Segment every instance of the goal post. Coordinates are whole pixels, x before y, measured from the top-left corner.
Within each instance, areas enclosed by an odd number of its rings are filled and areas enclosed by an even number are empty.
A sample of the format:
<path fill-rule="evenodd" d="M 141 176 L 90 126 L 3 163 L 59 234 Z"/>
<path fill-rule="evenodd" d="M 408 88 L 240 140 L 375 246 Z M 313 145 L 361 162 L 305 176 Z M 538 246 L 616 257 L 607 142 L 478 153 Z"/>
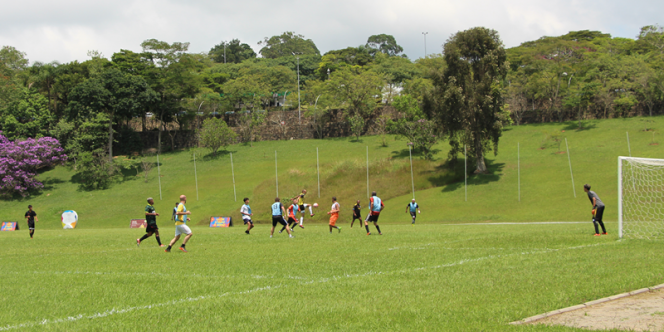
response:
<path fill-rule="evenodd" d="M 641 238 L 649 239 L 664 238 L 664 159 L 640 158 L 627 157 L 621 156 L 618 160 L 618 216 L 619 228 L 618 232 L 620 237 Z"/>

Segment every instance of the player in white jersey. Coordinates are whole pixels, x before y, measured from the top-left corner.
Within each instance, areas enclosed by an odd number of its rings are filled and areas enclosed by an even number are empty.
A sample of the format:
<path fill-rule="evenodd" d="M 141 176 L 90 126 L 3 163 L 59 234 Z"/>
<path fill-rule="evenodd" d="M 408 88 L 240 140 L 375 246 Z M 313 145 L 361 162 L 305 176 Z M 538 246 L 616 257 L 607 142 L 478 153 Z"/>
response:
<path fill-rule="evenodd" d="M 253 222 L 251 218 L 253 215 L 252 211 L 249 205 L 249 198 L 244 198 L 244 203 L 241 208 L 240 213 L 241 211 L 243 221 L 246 226 L 247 224 L 247 229 L 245 232 L 246 234 L 250 234 L 250 231 L 254 226 Z"/>

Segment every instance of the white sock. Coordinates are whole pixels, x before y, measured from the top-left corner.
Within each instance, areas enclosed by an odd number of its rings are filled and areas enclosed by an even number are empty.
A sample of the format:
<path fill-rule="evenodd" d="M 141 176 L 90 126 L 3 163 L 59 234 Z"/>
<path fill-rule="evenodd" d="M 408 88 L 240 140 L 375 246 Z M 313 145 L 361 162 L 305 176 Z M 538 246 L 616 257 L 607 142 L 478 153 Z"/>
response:
<path fill-rule="evenodd" d="M 301 216 L 300 219 L 299 225 L 302 226 L 303 222 L 303 216 Z"/>
<path fill-rule="evenodd" d="M 311 215 L 312 214 L 313 214 L 312 210 L 312 206 L 310 204 L 308 207 Z"/>

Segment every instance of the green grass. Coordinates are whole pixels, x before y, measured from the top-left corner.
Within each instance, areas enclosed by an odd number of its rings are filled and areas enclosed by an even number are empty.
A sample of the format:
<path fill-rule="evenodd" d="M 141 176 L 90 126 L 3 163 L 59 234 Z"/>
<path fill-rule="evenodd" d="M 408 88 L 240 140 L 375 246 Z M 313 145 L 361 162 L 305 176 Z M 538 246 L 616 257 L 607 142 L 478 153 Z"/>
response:
<path fill-rule="evenodd" d="M 363 229 L 350 229 L 344 220 L 342 233 L 329 234 L 325 226 L 313 225 L 297 232 L 294 240 L 281 233 L 270 239 L 268 225 L 258 225 L 250 236 L 243 235 L 243 228 L 215 229 L 192 227 L 194 235 L 188 245 L 189 254 L 174 251 L 166 255 L 151 237 L 137 249 L 133 241 L 142 234 L 141 230 L 115 229 L 38 230 L 32 241 L 25 231 L 1 233 L 3 246 L 0 258 L 3 286 L 0 295 L 0 330 L 55 331 L 126 331 L 151 330 L 192 331 L 257 330 L 322 331 L 326 330 L 497 331 L 577 331 L 571 328 L 539 326 L 510 326 L 509 322 L 544 312 L 664 282 L 659 242 L 616 239 L 614 223 L 609 224 L 610 236 L 593 237 L 591 224 L 451 225 L 436 224 L 398 225 L 382 224 L 383 236 L 366 236 Z M 166 243 L 173 235 L 173 227 L 161 224 L 162 238 Z"/>
<path fill-rule="evenodd" d="M 65 210 L 73 209 L 79 213 L 79 228 L 126 228 L 131 218 L 142 218 L 146 196 L 156 197 L 156 209 L 164 221 L 180 194 L 186 194 L 194 223 L 204 226 L 211 216 L 229 215 L 238 220 L 242 197 L 250 197 L 257 221 L 264 222 L 269 219 L 269 207 L 276 195 L 274 153 L 278 151 L 279 195 L 284 199 L 294 196 L 304 187 L 310 191 L 306 202 L 322 204 L 317 216 L 307 222 L 324 222 L 331 196 L 337 196 L 341 204 L 343 215 L 348 215 L 355 200 L 360 199 L 366 207 L 366 148 L 370 149 L 370 190 L 377 190 L 387 205 L 381 221 L 394 222 L 408 221 L 405 206 L 411 197 L 410 169 L 405 141 L 390 139 L 390 147 L 380 147 L 380 137 L 363 137 L 359 142 L 349 139 L 274 141 L 257 142 L 253 146 L 237 145 L 227 148 L 233 154 L 237 196 L 237 203 L 234 198 L 229 154 L 224 152 L 214 159 L 206 149 L 198 149 L 197 164 L 199 194 L 197 199 L 192 151 L 166 153 L 161 156 L 162 201 L 160 200 L 157 172 L 154 168 L 146 184 L 141 176 L 130 173 L 108 190 L 80 191 L 73 171 L 65 166 L 46 171 L 38 177 L 47 185 L 44 190 L 27 198 L 0 201 L 4 220 L 21 220 L 28 204 L 34 205 L 39 217 L 41 229 L 60 229 L 60 214 Z M 590 183 L 607 205 L 605 220 L 617 220 L 617 156 L 628 154 L 625 132 L 629 131 L 633 156 L 648 157 L 664 157 L 662 145 L 652 145 L 652 132 L 645 132 L 642 118 L 589 121 L 584 130 L 575 130 L 576 122 L 507 127 L 501 139 L 497 156 L 487 155 L 490 174 L 473 175 L 471 165 L 466 202 L 464 189 L 463 156 L 452 167 L 447 163 L 448 143 L 440 142 L 435 161 L 426 161 L 414 156 L 414 173 L 416 196 L 423 212 L 420 220 L 428 222 L 541 221 L 576 221 L 589 219 L 590 205 L 582 189 L 583 183 Z M 559 155 L 556 147 L 540 148 L 546 133 L 564 130 L 562 135 L 568 139 L 576 187 L 576 199 L 573 191 L 566 152 Z M 316 150 L 318 146 L 321 175 L 321 198 L 317 198 Z M 518 200 L 517 171 L 517 144 L 520 146 L 521 184 L 521 201 Z M 649 128 L 664 128 L 664 117 L 655 117 Z"/>

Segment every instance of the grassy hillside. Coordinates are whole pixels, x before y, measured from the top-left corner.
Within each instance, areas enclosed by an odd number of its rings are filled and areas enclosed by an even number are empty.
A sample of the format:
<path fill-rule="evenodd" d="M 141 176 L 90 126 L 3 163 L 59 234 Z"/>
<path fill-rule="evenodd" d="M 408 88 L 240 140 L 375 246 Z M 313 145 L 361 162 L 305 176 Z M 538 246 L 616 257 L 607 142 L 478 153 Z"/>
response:
<path fill-rule="evenodd" d="M 33 204 L 39 216 L 38 228 L 60 228 L 60 213 L 71 208 L 79 213 L 80 228 L 99 227 L 127 227 L 130 218 L 142 218 L 146 196 L 156 197 L 156 208 L 162 215 L 158 220 L 161 225 L 169 225 L 170 211 L 180 194 L 186 194 L 189 200 L 188 207 L 195 223 L 205 224 L 211 215 L 230 215 L 238 219 L 242 197 L 249 196 L 258 221 L 267 221 L 268 209 L 276 194 L 274 150 L 278 153 L 279 196 L 283 199 L 293 196 L 305 187 L 309 192 L 306 202 L 322 204 L 312 221 L 321 222 L 325 219 L 331 196 L 337 196 L 342 206 L 342 217 L 350 216 L 351 203 L 360 198 L 366 207 L 366 150 L 368 146 L 370 165 L 370 188 L 377 191 L 385 201 L 386 209 L 381 217 L 381 222 L 408 222 L 405 206 L 411 197 L 410 171 L 406 141 L 390 140 L 389 147 L 380 147 L 379 137 L 363 137 L 359 142 L 349 139 L 270 141 L 228 147 L 233 156 L 238 202 L 234 200 L 229 153 L 225 152 L 214 158 L 207 149 L 198 149 L 196 161 L 199 193 L 197 198 L 194 174 L 193 150 L 162 154 L 160 158 L 163 200 L 159 199 L 157 168 L 153 170 L 146 184 L 141 175 L 130 174 L 107 190 L 81 191 L 72 170 L 62 166 L 45 172 L 38 177 L 47 185 L 42 192 L 24 199 L 0 201 L 5 220 L 20 220 L 24 226 L 23 215 L 28 204 Z M 508 127 L 501 138 L 497 156 L 489 155 L 487 159 L 491 174 L 470 175 L 468 181 L 468 201 L 464 200 L 463 169 L 463 155 L 454 166 L 447 165 L 447 142 L 439 143 L 437 160 L 428 162 L 414 155 L 414 174 L 417 199 L 422 208 L 420 222 L 546 221 L 589 220 L 590 205 L 581 185 L 589 182 L 607 205 L 606 220 L 616 220 L 617 180 L 617 156 L 628 154 L 625 131 L 630 135 L 632 156 L 664 158 L 660 144 L 653 144 L 653 131 L 644 131 L 644 126 L 657 129 L 664 128 L 664 118 L 658 117 L 649 123 L 637 118 L 589 121 L 583 130 L 578 130 L 575 123 L 531 125 Z M 559 132 L 568 140 L 576 187 L 576 199 L 573 191 L 564 140 L 559 153 L 556 146 L 541 147 L 545 133 Z M 521 199 L 519 203 L 517 188 L 517 144 L 520 144 L 521 168 Z M 321 198 L 317 197 L 316 150 L 318 146 L 321 177 Z"/>

